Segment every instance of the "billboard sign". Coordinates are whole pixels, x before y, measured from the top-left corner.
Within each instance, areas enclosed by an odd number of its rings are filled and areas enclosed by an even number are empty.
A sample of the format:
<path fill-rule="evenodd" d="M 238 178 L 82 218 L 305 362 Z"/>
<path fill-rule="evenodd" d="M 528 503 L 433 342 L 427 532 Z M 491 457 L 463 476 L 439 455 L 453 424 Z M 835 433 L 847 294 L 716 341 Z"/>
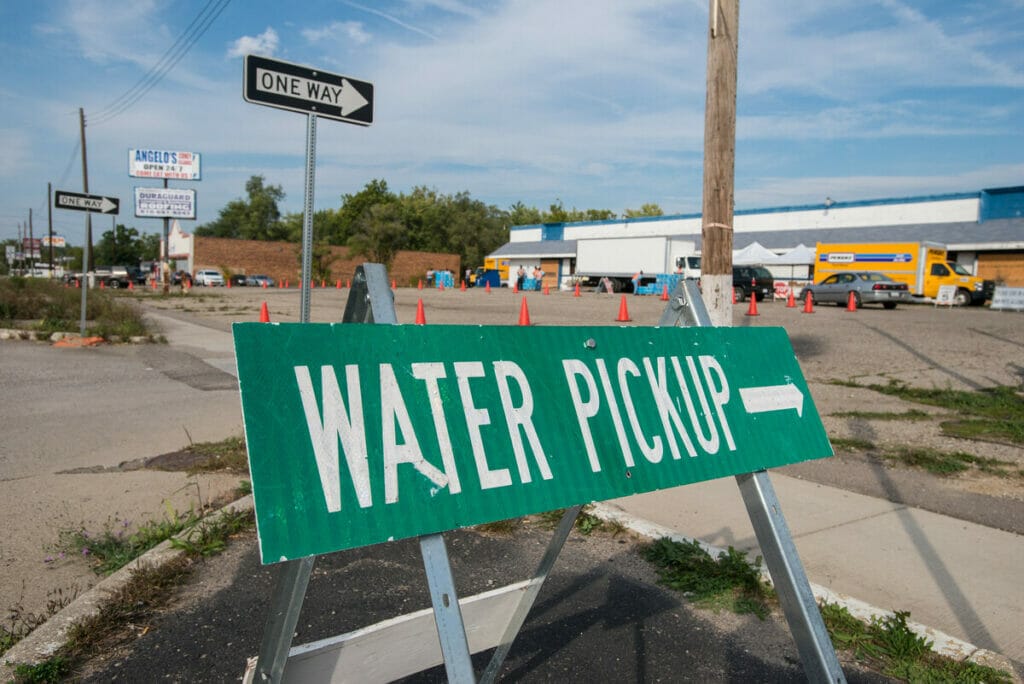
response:
<path fill-rule="evenodd" d="M 128 154 L 128 169 L 130 177 L 184 180 L 201 180 L 201 154 L 188 151 L 173 151 L 146 149 L 129 149 Z"/>
<path fill-rule="evenodd" d="M 135 217 L 140 218 L 169 218 L 194 220 L 196 216 L 196 192 L 193 190 L 172 188 L 134 187 Z"/>

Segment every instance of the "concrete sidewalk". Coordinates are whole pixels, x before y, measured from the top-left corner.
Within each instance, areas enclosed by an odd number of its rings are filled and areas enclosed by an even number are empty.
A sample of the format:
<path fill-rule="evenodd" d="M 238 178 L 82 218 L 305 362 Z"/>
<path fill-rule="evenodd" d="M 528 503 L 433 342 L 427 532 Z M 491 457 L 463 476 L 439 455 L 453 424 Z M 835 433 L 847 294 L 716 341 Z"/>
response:
<path fill-rule="evenodd" d="M 843 490 L 774 473 L 770 476 L 810 582 L 885 609 L 910 611 L 911 619 L 983 648 L 1024 663 L 1024 588 L 1021 581 L 1024 564 L 1024 537 Z M 719 547 L 733 546 L 757 556 L 760 550 L 734 478 L 722 479 L 610 501 L 605 505 Z"/>

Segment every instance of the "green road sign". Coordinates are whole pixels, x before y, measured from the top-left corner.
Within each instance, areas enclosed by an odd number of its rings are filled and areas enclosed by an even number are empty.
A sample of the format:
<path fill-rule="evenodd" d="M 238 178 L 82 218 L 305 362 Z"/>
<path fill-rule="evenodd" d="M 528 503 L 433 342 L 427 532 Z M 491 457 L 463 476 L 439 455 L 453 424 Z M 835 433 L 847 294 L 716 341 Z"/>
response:
<path fill-rule="evenodd" d="M 733 475 L 832 455 L 831 447 L 783 328 L 683 328 L 446 326 L 236 323 L 233 329 L 262 561 L 266 564 Z"/>

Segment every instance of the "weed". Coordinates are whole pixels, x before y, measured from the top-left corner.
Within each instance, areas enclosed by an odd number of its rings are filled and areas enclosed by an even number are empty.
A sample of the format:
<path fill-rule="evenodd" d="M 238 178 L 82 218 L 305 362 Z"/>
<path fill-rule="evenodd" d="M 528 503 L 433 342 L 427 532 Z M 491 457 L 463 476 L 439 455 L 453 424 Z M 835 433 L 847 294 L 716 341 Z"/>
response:
<path fill-rule="evenodd" d="M 1007 673 L 973 663 L 946 658 L 933 652 L 931 642 L 911 631 L 906 623 L 910 612 L 896 611 L 893 615 L 882 618 L 872 618 L 871 623 L 865 623 L 853 617 L 845 607 L 825 602 L 819 608 L 834 645 L 839 649 L 852 653 L 856 659 L 887 675 L 901 680 L 919 682 L 1007 682 L 1012 681 Z"/>
<path fill-rule="evenodd" d="M 71 663 L 67 658 L 58 655 L 36 665 L 20 664 L 15 669 L 15 683 L 20 684 L 45 684 L 62 682 L 71 670 Z"/>
<path fill-rule="evenodd" d="M 240 498 L 244 496 L 250 495 L 252 492 L 252 485 L 250 480 L 241 480 L 235 490 L 235 494 L 236 498 Z"/>
<path fill-rule="evenodd" d="M 17 321 L 35 321 L 33 329 L 45 333 L 78 331 L 81 317 L 81 291 L 63 287 L 60 283 L 44 279 L 15 277 L 0 279 L 0 320 L 10 327 Z M 87 328 L 87 334 L 109 338 L 116 335 L 125 338 L 132 336 L 148 334 L 140 310 L 131 302 L 104 290 L 95 289 L 88 295 L 86 318 L 90 323 Z"/>
<path fill-rule="evenodd" d="M 495 521 L 478 525 L 477 529 L 485 533 L 493 534 L 503 536 L 510 536 L 522 526 L 523 519 L 518 517 L 504 520 Z"/>
<path fill-rule="evenodd" d="M 896 381 L 891 381 L 886 385 L 877 384 L 863 385 L 847 381 L 834 380 L 832 384 L 843 386 L 864 388 L 905 400 L 955 411 L 959 417 L 941 424 L 944 433 L 951 436 L 1016 444 L 1024 444 L 1024 399 L 1016 387 L 1000 386 L 973 391 L 946 389 L 913 388 Z"/>
<path fill-rule="evenodd" d="M 189 474 L 215 471 L 248 472 L 248 465 L 246 445 L 244 439 L 240 436 L 235 436 L 216 442 L 203 442 L 189 445 L 189 450 L 197 454 L 206 456 L 207 460 L 193 466 L 188 470 Z"/>
<path fill-rule="evenodd" d="M 838 450 L 859 451 L 870 451 L 875 449 L 875 444 L 867 440 L 851 438 L 829 438 L 834 449 Z"/>
<path fill-rule="evenodd" d="M 152 614 L 168 602 L 172 589 L 184 583 L 191 571 L 191 562 L 187 557 L 182 556 L 158 566 L 144 565 L 133 571 L 129 581 L 109 595 L 108 600 L 103 603 L 96 614 L 77 623 L 69 629 L 67 642 L 58 655 L 77 661 L 86 655 L 97 651 L 99 647 L 116 638 L 122 627 L 129 623 L 138 625 L 145 623 Z"/>
<path fill-rule="evenodd" d="M 130 521 L 108 522 L 100 532 L 89 532 L 83 527 L 73 530 L 64 530 L 59 533 L 58 548 L 64 552 L 76 554 L 89 559 L 96 574 L 109 575 L 162 542 L 176 535 L 199 520 L 197 513 L 180 514 L 169 509 L 163 519 L 147 521 L 132 532 Z"/>
<path fill-rule="evenodd" d="M 753 563 L 747 562 L 746 553 L 731 547 L 714 559 L 696 542 L 676 542 L 664 537 L 644 547 L 641 552 L 644 558 L 656 566 L 662 584 L 681 591 L 699 605 L 717 610 L 725 608 L 741 614 L 752 613 L 763 619 L 768 615 L 774 591 L 762 580 L 760 573 L 761 558 L 757 557 Z"/>
<path fill-rule="evenodd" d="M 180 549 L 193 556 L 208 557 L 220 552 L 226 547 L 228 538 L 241 531 L 252 527 L 254 523 L 254 517 L 252 511 L 227 511 L 210 519 L 203 520 L 192 526 L 183 534 L 171 539 L 172 547 Z"/>
<path fill-rule="evenodd" d="M 38 613 L 33 613 L 25 610 L 20 603 L 8 608 L 8 614 L 4 624 L 0 624 L 0 654 L 4 653 L 35 629 L 76 599 L 79 593 L 79 587 L 73 586 L 66 591 L 62 589 L 53 590 L 48 593 L 45 611 Z"/>
<path fill-rule="evenodd" d="M 915 409 L 911 409 L 901 413 L 893 412 L 867 412 L 861 411 L 839 412 L 830 414 L 831 416 L 841 418 L 852 418 L 866 420 L 895 421 L 916 421 L 929 420 L 932 416 L 926 412 Z"/>

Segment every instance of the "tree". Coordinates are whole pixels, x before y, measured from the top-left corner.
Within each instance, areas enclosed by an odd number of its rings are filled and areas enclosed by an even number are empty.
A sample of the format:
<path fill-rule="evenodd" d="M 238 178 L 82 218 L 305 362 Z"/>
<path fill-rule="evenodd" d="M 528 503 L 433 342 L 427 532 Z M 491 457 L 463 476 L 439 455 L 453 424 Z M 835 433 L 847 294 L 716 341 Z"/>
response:
<path fill-rule="evenodd" d="M 663 211 L 659 205 L 655 203 L 645 203 L 638 209 L 626 209 L 623 215 L 626 218 L 651 217 L 662 216 L 664 215 Z"/>
<path fill-rule="evenodd" d="M 136 229 L 127 227 L 122 224 L 117 224 L 113 229 L 104 232 L 94 251 L 95 256 L 94 262 L 99 264 L 112 265 L 136 265 L 143 259 L 156 257 L 159 247 L 159 236 L 152 234 L 140 235 Z"/>
<path fill-rule="evenodd" d="M 349 238 L 348 245 L 354 251 L 365 256 L 371 261 L 389 265 L 396 252 L 404 246 L 405 228 L 401 219 L 401 210 L 396 202 L 373 205 L 364 212 L 356 224 L 357 232 Z"/>
<path fill-rule="evenodd" d="M 194 231 L 196 235 L 203 236 L 259 240 L 285 240 L 288 236 L 288 227 L 282 222 L 278 203 L 284 201 L 285 193 L 280 185 L 265 185 L 263 175 L 253 175 L 246 183 L 246 191 L 248 198 L 232 200 L 220 211 L 218 219 L 210 223 L 197 227 Z"/>

